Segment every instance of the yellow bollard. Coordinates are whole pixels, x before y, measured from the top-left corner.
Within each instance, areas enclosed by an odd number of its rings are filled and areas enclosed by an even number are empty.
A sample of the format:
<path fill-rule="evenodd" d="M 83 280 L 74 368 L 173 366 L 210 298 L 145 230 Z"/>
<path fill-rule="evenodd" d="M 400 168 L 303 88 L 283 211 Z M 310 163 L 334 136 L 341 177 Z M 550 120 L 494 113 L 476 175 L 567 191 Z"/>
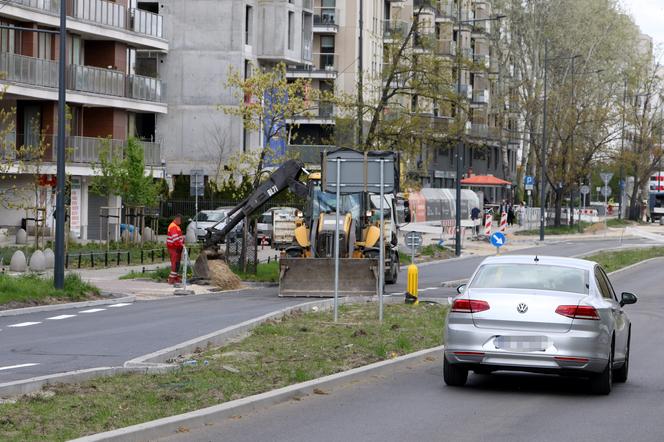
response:
<path fill-rule="evenodd" d="M 410 264 L 407 269 L 407 290 L 405 298 L 405 302 L 411 304 L 417 305 L 419 303 L 418 294 L 418 267 L 414 264 Z"/>

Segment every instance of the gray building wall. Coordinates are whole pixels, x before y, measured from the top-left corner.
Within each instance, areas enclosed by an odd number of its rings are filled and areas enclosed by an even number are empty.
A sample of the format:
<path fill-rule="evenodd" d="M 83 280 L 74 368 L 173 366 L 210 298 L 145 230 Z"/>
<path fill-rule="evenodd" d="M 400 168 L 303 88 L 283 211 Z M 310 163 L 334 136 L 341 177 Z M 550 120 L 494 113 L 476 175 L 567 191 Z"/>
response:
<path fill-rule="evenodd" d="M 249 134 L 245 142 L 242 119 L 226 114 L 220 107 L 238 106 L 238 101 L 226 84 L 230 67 L 244 75 L 245 62 L 271 64 L 282 60 L 288 63 L 303 62 L 303 45 L 306 39 L 302 29 L 304 18 L 301 0 L 297 0 L 292 4 L 285 0 L 161 0 L 164 28 L 168 29 L 169 53 L 160 56 L 159 75 L 166 83 L 168 114 L 157 117 L 156 136 L 161 143 L 168 175 L 187 174 L 193 169 L 203 169 L 206 175 L 214 177 L 227 158 L 244 147 L 255 148 L 261 146 L 258 133 Z M 252 7 L 249 44 L 245 44 L 245 18 L 247 5 Z M 292 11 L 294 22 L 292 51 L 288 49 L 288 11 Z"/>

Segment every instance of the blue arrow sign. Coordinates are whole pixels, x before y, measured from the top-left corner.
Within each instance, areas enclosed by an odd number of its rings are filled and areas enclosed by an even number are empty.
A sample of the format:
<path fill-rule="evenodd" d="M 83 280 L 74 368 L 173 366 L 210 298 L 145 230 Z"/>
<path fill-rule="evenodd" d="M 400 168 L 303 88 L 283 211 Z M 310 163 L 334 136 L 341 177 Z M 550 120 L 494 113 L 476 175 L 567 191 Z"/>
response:
<path fill-rule="evenodd" d="M 506 238 L 504 234 L 500 232 L 496 232 L 491 235 L 490 240 L 492 245 L 499 248 L 503 246 L 506 242 Z"/>

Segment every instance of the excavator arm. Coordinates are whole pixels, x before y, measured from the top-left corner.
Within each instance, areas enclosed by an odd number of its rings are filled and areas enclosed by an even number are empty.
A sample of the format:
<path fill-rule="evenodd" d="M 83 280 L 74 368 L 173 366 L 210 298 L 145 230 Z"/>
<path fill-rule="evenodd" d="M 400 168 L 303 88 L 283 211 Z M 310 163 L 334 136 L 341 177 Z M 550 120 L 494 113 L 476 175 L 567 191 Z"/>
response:
<path fill-rule="evenodd" d="M 302 162 L 298 160 L 288 160 L 273 172 L 267 180 L 259 185 L 248 197 L 230 211 L 227 218 L 208 228 L 206 237 L 204 247 L 208 252 L 216 253 L 219 246 L 224 240 L 227 234 L 233 230 L 243 219 L 249 216 L 257 210 L 266 202 L 287 189 L 302 197 L 306 197 L 308 191 L 307 186 L 299 181 L 299 179 L 302 173 L 307 173 Z M 225 224 L 221 229 L 217 229 L 218 225 L 225 222 Z"/>

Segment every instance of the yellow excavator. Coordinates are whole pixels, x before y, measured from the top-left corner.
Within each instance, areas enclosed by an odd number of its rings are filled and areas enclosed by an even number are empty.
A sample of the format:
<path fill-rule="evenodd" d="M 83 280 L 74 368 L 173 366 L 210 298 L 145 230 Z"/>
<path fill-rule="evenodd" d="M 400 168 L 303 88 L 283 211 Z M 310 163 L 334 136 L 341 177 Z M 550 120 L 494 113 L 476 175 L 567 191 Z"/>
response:
<path fill-rule="evenodd" d="M 307 177 L 309 193 L 304 215 L 295 224 L 292 246 L 285 248 L 280 259 L 280 296 L 303 296 L 324 297 L 334 295 L 334 290 L 336 211 L 339 206 L 339 249 L 340 253 L 339 292 L 341 296 L 358 296 L 376 295 L 378 286 L 380 225 L 379 220 L 380 197 L 366 192 L 341 195 L 338 206 L 336 200 L 336 194 L 322 190 L 320 173 L 314 172 Z M 399 269 L 399 259 L 397 247 L 396 215 L 393 195 L 385 195 L 384 208 L 385 282 L 390 285 L 396 282 Z"/>

